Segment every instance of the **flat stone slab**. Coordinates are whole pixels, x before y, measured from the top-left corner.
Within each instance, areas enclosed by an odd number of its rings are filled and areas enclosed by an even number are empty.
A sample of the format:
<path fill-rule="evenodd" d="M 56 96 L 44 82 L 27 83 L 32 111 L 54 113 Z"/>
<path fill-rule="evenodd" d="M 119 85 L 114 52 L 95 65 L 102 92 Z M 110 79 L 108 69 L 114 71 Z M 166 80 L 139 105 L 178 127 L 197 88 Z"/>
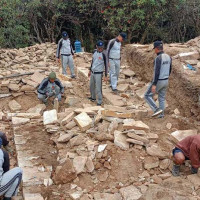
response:
<path fill-rule="evenodd" d="M 144 123 L 141 121 L 125 121 L 123 125 L 123 128 L 129 130 L 129 129 L 140 130 L 149 131 L 149 126 Z"/>
<path fill-rule="evenodd" d="M 29 120 L 31 119 L 26 118 L 16 117 L 12 117 L 12 124 L 15 125 L 20 125 L 25 124 L 31 121 Z"/>
<path fill-rule="evenodd" d="M 171 133 L 170 138 L 173 142 L 177 143 L 184 139 L 185 138 L 192 135 L 197 135 L 197 130 L 193 129 L 195 130 L 179 130 Z"/>
<path fill-rule="evenodd" d="M 42 194 L 36 193 L 24 193 L 23 197 L 24 195 L 24 200 L 44 200 L 44 198 L 40 195 Z"/>
<path fill-rule="evenodd" d="M 51 175 L 51 173 L 49 172 L 42 172 L 38 171 L 38 168 L 34 166 L 35 167 L 24 167 L 23 170 L 23 174 L 22 178 L 23 182 L 23 186 L 27 186 L 42 185 L 44 183 L 44 179 L 49 179 Z"/>
<path fill-rule="evenodd" d="M 110 92 L 103 92 L 104 97 L 111 105 L 118 106 L 124 106 L 124 102 L 122 100 L 123 98 L 118 95 L 115 95 Z"/>
<path fill-rule="evenodd" d="M 37 71 L 31 76 L 31 80 L 39 84 L 40 84 L 45 77 L 44 75 Z"/>
<path fill-rule="evenodd" d="M 54 110 L 46 111 L 43 113 L 43 121 L 44 125 L 51 124 L 55 123 L 55 121 L 56 123 L 58 118 L 57 117 L 57 112 L 54 108 Z"/>
<path fill-rule="evenodd" d="M 118 193 L 111 194 L 109 193 L 95 193 L 94 196 L 94 200 L 122 200 L 122 198 L 120 194 Z"/>
<path fill-rule="evenodd" d="M 32 153 L 29 151 L 17 151 L 17 158 L 19 167 L 23 168 L 24 167 L 31 167 L 38 164 L 36 160 L 34 159 L 32 159 Z M 34 163 L 35 161 L 35 165 Z"/>
<path fill-rule="evenodd" d="M 8 119 L 11 119 L 13 117 L 19 117 L 23 118 L 36 119 L 40 118 L 42 116 L 38 113 L 8 113 L 7 116 Z"/>
<path fill-rule="evenodd" d="M 84 132 L 90 128 L 92 124 L 92 119 L 87 115 L 88 114 L 84 112 L 80 114 L 75 117 L 74 120 L 77 124 L 82 132 Z"/>
<path fill-rule="evenodd" d="M 40 104 L 36 105 L 36 106 L 31 108 L 28 110 L 26 111 L 29 113 L 37 113 L 42 114 L 45 109 L 46 109 L 46 105 L 44 104 Z"/>
<path fill-rule="evenodd" d="M 126 76 L 131 77 L 135 76 L 135 72 L 129 69 L 125 69 L 127 70 L 123 70 L 122 73 Z"/>
<path fill-rule="evenodd" d="M 128 90 L 129 86 L 129 84 L 120 84 L 120 86 L 119 84 L 117 88 L 118 90 L 118 91 L 122 92 L 126 92 Z"/>
<path fill-rule="evenodd" d="M 120 189 L 120 192 L 124 200 L 136 200 L 140 199 L 140 198 L 142 195 L 140 192 L 135 186 L 131 185 L 130 186 L 123 188 Z"/>
<path fill-rule="evenodd" d="M 129 148 L 129 143 L 125 140 L 127 140 L 127 137 L 119 131 L 116 130 L 114 133 L 114 144 L 124 150 L 130 149 Z"/>
<path fill-rule="evenodd" d="M 21 106 L 17 101 L 13 100 L 8 103 L 10 104 L 8 104 L 11 111 L 17 111 L 21 109 Z"/>
<path fill-rule="evenodd" d="M 101 112 L 104 117 L 110 117 L 121 118 L 125 119 L 128 118 L 132 118 L 132 113 L 130 112 L 120 113 L 110 110 L 102 110 L 102 112 Z"/>

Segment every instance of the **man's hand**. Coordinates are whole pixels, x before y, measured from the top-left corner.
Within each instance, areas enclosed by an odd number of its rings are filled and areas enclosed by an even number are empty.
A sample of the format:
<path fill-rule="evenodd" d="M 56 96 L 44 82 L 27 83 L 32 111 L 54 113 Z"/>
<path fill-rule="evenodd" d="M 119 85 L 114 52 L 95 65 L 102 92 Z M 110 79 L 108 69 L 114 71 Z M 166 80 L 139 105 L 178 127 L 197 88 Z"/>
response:
<path fill-rule="evenodd" d="M 104 80 L 106 83 L 106 85 L 108 81 L 108 77 L 106 76 L 105 75 Z"/>
<path fill-rule="evenodd" d="M 88 72 L 88 77 L 92 76 L 91 75 L 91 71 Z"/>
<path fill-rule="evenodd" d="M 153 85 L 151 89 L 151 91 L 154 95 L 156 92 L 156 85 Z"/>
<path fill-rule="evenodd" d="M 60 63 L 60 58 L 56 58 L 58 59 L 56 60 L 59 65 Z"/>
<path fill-rule="evenodd" d="M 50 95 L 47 91 L 46 94 L 47 97 Z"/>

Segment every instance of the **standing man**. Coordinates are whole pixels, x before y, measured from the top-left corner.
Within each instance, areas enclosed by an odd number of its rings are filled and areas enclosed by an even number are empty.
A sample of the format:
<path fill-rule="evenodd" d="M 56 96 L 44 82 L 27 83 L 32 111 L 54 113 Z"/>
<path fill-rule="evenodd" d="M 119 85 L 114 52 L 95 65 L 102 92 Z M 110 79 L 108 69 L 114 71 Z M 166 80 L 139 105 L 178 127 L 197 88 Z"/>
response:
<path fill-rule="evenodd" d="M 98 49 L 94 51 L 93 57 L 88 77 L 90 77 L 90 91 L 91 97 L 89 97 L 90 100 L 94 102 L 96 99 L 96 94 L 97 96 L 97 105 L 100 106 L 101 106 L 102 102 L 102 97 L 103 99 L 102 92 L 102 80 L 104 69 L 105 66 L 105 75 L 104 79 L 107 83 L 107 62 L 105 53 L 103 52 L 104 46 L 104 45 L 103 41 L 98 41 L 96 45 L 97 48 Z"/>
<path fill-rule="evenodd" d="M 191 173 L 194 174 L 198 173 L 198 169 L 200 166 L 200 135 L 192 135 L 194 136 L 189 136 L 179 142 L 173 150 L 173 157 L 174 165 L 172 171 L 173 176 L 179 176 L 180 170 L 180 165 L 182 165 L 183 164 L 185 160 L 191 160 L 191 165 L 192 165 L 191 169 Z"/>
<path fill-rule="evenodd" d="M 110 80 L 112 91 L 117 92 L 117 85 L 120 69 L 120 63 L 121 57 L 120 53 L 121 49 L 121 43 L 126 40 L 127 36 L 127 34 L 122 32 L 115 38 L 109 41 L 107 49 L 107 53 L 108 63 L 109 68 Z"/>
<path fill-rule="evenodd" d="M 163 45 L 162 41 L 155 41 L 154 44 L 154 49 L 157 56 L 154 61 L 154 77 L 152 82 L 149 86 L 145 94 L 145 99 L 146 101 L 154 112 L 153 117 L 156 116 L 160 117 L 158 118 L 162 118 L 164 117 L 165 103 L 165 98 L 168 85 L 168 81 L 171 71 L 172 65 L 172 61 L 171 57 L 163 52 Z M 158 92 L 159 107 L 158 107 L 153 99 L 153 95 Z"/>
<path fill-rule="evenodd" d="M 67 66 L 69 66 L 71 74 L 71 78 L 75 78 L 74 66 L 73 57 L 74 54 L 72 46 L 69 38 L 67 32 L 64 31 L 62 34 L 62 38 L 60 39 L 58 43 L 57 48 L 56 56 L 58 60 L 58 63 L 60 63 L 60 57 L 61 55 L 62 70 L 62 74 L 67 75 L 67 70 L 66 72 Z"/>
<path fill-rule="evenodd" d="M 0 196 L 4 196 L 3 200 L 11 200 L 12 197 L 17 195 L 18 191 L 18 188 L 21 182 L 22 178 L 22 172 L 21 168 L 17 167 L 10 170 L 9 171 L 10 166 L 10 162 L 8 153 L 5 151 L 1 149 L 2 144 L 2 140 L 0 137 Z"/>
<path fill-rule="evenodd" d="M 53 97 L 59 101 L 61 101 L 61 94 L 65 93 L 64 92 L 64 88 L 62 84 L 59 79 L 56 78 L 56 74 L 55 72 L 51 72 L 48 77 L 43 80 L 38 88 L 38 99 L 42 101 L 43 103 L 47 104 L 47 101 L 49 97 Z"/>

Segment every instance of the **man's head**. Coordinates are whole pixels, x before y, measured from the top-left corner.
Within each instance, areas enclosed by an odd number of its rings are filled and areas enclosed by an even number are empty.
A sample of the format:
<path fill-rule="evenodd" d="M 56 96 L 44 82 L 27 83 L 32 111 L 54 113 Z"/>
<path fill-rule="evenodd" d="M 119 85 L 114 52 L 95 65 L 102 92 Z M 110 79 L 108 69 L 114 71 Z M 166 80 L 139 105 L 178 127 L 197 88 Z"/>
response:
<path fill-rule="evenodd" d="M 63 39 L 65 39 L 65 41 L 68 37 L 68 33 L 65 31 L 63 31 L 62 34 Z"/>
<path fill-rule="evenodd" d="M 99 40 L 96 45 L 98 52 L 102 52 L 104 48 L 104 42 L 100 40 Z"/>
<path fill-rule="evenodd" d="M 121 42 L 125 41 L 127 38 L 127 34 L 123 32 L 122 32 L 118 35 L 117 39 Z"/>
<path fill-rule="evenodd" d="M 162 51 L 163 51 L 163 42 L 161 41 L 155 41 L 154 44 L 154 48 L 152 49 L 154 49 L 156 54 Z"/>
<path fill-rule="evenodd" d="M 55 72 L 51 72 L 48 77 L 50 82 L 53 83 L 56 79 L 56 73 Z"/>

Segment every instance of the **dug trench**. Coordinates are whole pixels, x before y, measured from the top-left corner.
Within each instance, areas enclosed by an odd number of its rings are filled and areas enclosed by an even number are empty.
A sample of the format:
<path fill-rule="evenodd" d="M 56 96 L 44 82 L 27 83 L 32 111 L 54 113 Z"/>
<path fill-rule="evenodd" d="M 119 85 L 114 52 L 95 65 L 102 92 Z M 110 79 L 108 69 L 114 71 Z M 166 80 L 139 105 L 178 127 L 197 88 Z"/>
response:
<path fill-rule="evenodd" d="M 11 146 L 15 149 L 11 167 L 18 165 L 23 168 L 24 173 L 21 193 L 18 199 L 33 200 L 31 199 L 62 200 L 78 199 L 85 200 L 124 200 L 133 199 L 146 200 L 199 199 L 200 191 L 200 178 L 196 175 L 190 175 L 190 164 L 186 162 L 186 167 L 183 166 L 181 176 L 177 178 L 171 176 L 171 151 L 176 141 L 185 136 L 182 130 L 189 130 L 186 134 L 196 134 L 199 130 L 198 123 L 194 116 L 197 116 L 190 110 L 195 108 L 196 97 L 194 92 L 189 94 L 177 91 L 183 89 L 182 83 L 191 73 L 193 78 L 199 74 L 192 72 L 174 67 L 167 99 L 167 111 L 164 119 L 151 119 L 151 112 L 142 97 L 147 83 L 152 78 L 152 65 L 153 55 L 150 51 L 151 45 L 146 46 L 128 45 L 124 48 L 118 88 L 119 94 L 113 94 L 108 84 L 103 83 L 104 104 L 100 107 L 88 100 L 89 92 L 89 80 L 87 76 L 91 61 L 91 54 L 85 53 L 77 54 L 75 60 L 77 79 L 75 80 L 59 75 L 59 69 L 55 63 L 55 44 L 48 43 L 18 50 L 2 50 L 1 63 L 6 60 L 9 64 L 6 69 L 2 67 L 1 74 L 3 76 L 18 72 L 22 73 L 28 70 L 35 72 L 35 75 L 3 80 L 0 86 L 11 96 L 0 99 L 2 131 L 6 132 L 11 142 Z M 51 70 L 55 71 L 65 86 L 65 92 L 57 114 L 57 120 L 44 125 L 43 113 L 51 111 L 54 107 L 51 103 L 46 107 L 39 102 L 35 91 L 39 82 L 38 77 L 46 77 Z M 189 44 L 179 50 L 181 44 L 173 44 L 173 56 L 181 52 L 188 52 L 188 47 L 197 46 Z M 172 78 L 181 73 L 175 92 L 171 92 L 174 82 Z M 13 58 L 20 63 L 12 63 Z M 45 72 L 39 73 L 38 70 L 45 70 Z M 84 118 L 79 116 L 84 113 Z M 40 57 L 36 57 L 38 53 Z"/>

